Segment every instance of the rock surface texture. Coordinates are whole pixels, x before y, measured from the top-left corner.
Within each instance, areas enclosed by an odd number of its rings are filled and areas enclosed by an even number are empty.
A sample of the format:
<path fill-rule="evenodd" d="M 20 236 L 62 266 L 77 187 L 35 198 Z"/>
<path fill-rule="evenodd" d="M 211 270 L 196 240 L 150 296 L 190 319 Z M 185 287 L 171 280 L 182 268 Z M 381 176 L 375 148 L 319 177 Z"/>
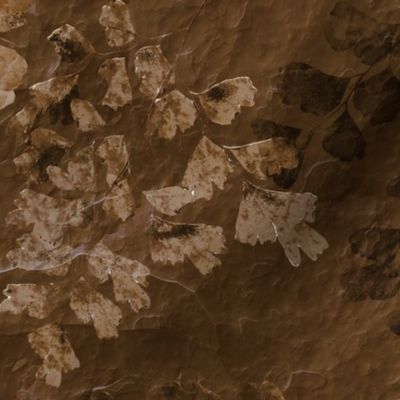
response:
<path fill-rule="evenodd" d="M 400 400 L 400 164 L 399 151 L 400 105 L 400 12 L 398 0 L 146 0 L 1 0 L 0 5 L 0 289 L 0 400 Z"/>

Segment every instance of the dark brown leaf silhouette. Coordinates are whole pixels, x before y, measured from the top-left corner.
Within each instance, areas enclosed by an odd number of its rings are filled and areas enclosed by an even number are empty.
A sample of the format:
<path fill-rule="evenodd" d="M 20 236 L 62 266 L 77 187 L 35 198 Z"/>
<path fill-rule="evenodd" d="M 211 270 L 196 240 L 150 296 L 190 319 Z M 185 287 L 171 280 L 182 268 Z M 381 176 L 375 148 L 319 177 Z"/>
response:
<path fill-rule="evenodd" d="M 349 78 L 345 78 L 328 75 L 307 64 L 301 63 L 291 63 L 284 68 L 281 72 L 281 79 L 278 87 L 278 91 L 284 104 L 292 106 L 298 106 L 304 112 L 311 113 L 317 115 L 325 115 L 339 105 L 349 82 Z"/>
<path fill-rule="evenodd" d="M 400 36 L 400 25 L 388 24 L 381 23 L 366 15 L 346 1 L 340 1 L 335 5 L 330 14 L 330 19 L 325 30 L 325 35 L 327 40 L 334 50 L 339 51 L 347 50 L 352 48 L 355 55 L 364 63 L 368 65 L 374 65 L 389 54 L 393 52 L 397 52 Z"/>
<path fill-rule="evenodd" d="M 400 81 L 393 75 L 392 70 L 388 68 L 362 82 L 356 87 L 353 98 L 354 105 L 361 113 L 364 117 L 368 118 L 371 125 L 376 125 L 394 120 L 400 111 Z"/>
<path fill-rule="evenodd" d="M 364 155 L 365 143 L 362 133 L 347 111 L 344 111 L 333 123 L 328 129 L 328 134 L 323 141 L 323 148 L 329 153 L 342 161 L 350 161 L 355 158 L 361 159 Z"/>

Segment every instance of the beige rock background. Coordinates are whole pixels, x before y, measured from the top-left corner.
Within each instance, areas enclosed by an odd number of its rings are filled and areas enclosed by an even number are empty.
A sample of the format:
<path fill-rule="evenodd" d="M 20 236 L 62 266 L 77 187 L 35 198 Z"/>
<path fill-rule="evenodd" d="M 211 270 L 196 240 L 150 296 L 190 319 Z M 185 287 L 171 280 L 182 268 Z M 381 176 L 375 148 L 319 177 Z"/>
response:
<path fill-rule="evenodd" d="M 398 175 L 398 119 L 372 127 L 365 121 L 358 121 L 366 142 L 364 158 L 348 162 L 336 160 L 322 149 L 321 141 L 328 118 L 304 113 L 297 107 L 285 105 L 275 88 L 279 69 L 292 62 L 306 63 L 330 75 L 351 77 L 369 69 L 351 51 L 335 52 L 324 37 L 324 30 L 336 0 L 207 0 L 167 0 L 127 1 L 138 37 L 127 49 L 115 50 L 107 46 L 103 30 L 98 21 L 103 1 L 66 1 L 34 0 L 28 11 L 26 26 L 1 34 L 0 44 L 11 44 L 28 62 L 28 70 L 14 104 L 1 111 L 0 225 L 1 289 L 8 283 L 49 282 L 55 279 L 41 273 L 9 269 L 5 254 L 14 247 L 18 232 L 5 224 L 5 215 L 14 208 L 13 200 L 27 184 L 25 177 L 16 174 L 10 155 L 16 150 L 6 130 L 7 120 L 20 109 L 28 98 L 28 87 L 53 76 L 80 71 L 79 95 L 98 105 L 105 91 L 105 85 L 96 73 L 100 65 L 107 57 L 125 55 L 134 95 L 133 104 L 116 112 L 98 106 L 107 126 L 91 134 L 79 133 L 75 125 L 45 120 L 42 124 L 73 140 L 78 149 L 95 139 L 114 134 L 123 134 L 131 154 L 132 184 L 142 191 L 178 183 L 202 130 L 201 124 L 188 134 L 181 134 L 168 142 L 145 138 L 143 123 L 150 103 L 140 95 L 133 65 L 134 54 L 143 45 L 160 44 L 165 56 L 175 65 L 176 87 L 184 93 L 199 92 L 226 78 L 249 76 L 258 89 L 255 108 L 245 108 L 230 126 L 219 126 L 208 122 L 204 129 L 216 144 L 239 145 L 259 140 L 251 125 L 260 118 L 302 129 L 297 145 L 303 146 L 312 129 L 316 131 L 304 151 L 304 162 L 298 178 L 290 190 L 312 192 L 319 197 L 315 227 L 328 241 L 331 247 L 314 263 L 304 256 L 300 268 L 291 267 L 278 243 L 250 246 L 234 242 L 234 225 L 241 195 L 240 172 L 230 177 L 224 191 L 218 191 L 210 202 L 200 202 L 183 210 L 174 220 L 194 223 L 206 223 L 223 226 L 226 235 L 228 251 L 221 257 L 222 265 L 203 277 L 190 262 L 166 267 L 151 262 L 146 233 L 152 208 L 137 194 L 140 206 L 127 221 L 105 226 L 98 215 L 92 215 L 98 237 L 106 235 L 111 248 L 120 254 L 144 262 L 152 271 L 148 290 L 152 307 L 137 314 L 126 313 L 117 340 L 98 340 L 92 326 L 85 326 L 76 321 L 67 306 L 57 310 L 51 318 L 62 323 L 82 367 L 65 374 L 60 389 L 51 388 L 34 378 L 41 361 L 29 347 L 26 334 L 43 322 L 25 316 L 0 315 L 0 398 L 5 400 L 74 399 L 129 399 L 160 398 L 175 399 L 213 397 L 190 383 L 197 382 L 223 399 L 262 399 L 260 384 L 267 379 L 280 387 L 286 400 L 397 400 L 400 396 L 400 338 L 389 328 L 399 309 L 398 294 L 385 299 L 348 300 L 341 277 L 350 267 L 361 268 L 350 249 L 348 239 L 354 232 L 367 227 L 400 228 L 399 199 L 388 195 L 385 185 Z M 71 23 L 90 41 L 98 53 L 86 63 L 62 64 L 46 37 L 63 23 Z M 399 2 L 395 0 L 350 0 L 350 4 L 383 23 L 400 24 Z M 84 267 L 82 259 L 74 260 L 69 276 L 59 279 L 66 291 L 71 290 Z M 46 183 L 34 187 L 40 192 L 52 194 L 53 188 Z M 181 390 L 167 386 L 180 377 L 186 386 Z M 106 283 L 103 293 L 110 293 L 112 287 Z"/>

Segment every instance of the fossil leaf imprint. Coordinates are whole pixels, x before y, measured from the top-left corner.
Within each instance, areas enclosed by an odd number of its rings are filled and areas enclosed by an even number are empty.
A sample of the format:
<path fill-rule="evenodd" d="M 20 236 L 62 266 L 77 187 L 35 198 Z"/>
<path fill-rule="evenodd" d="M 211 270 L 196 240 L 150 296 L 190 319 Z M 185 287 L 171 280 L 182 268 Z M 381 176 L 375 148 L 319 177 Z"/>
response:
<path fill-rule="evenodd" d="M 55 306 L 55 297 L 59 294 L 59 289 L 54 284 L 46 285 L 31 284 L 27 283 L 25 284 L 8 284 L 3 292 L 7 298 L 0 303 L 0 312 L 8 312 L 15 315 L 20 314 L 25 310 L 26 310 L 29 316 L 42 319 L 48 316 Z"/>
<path fill-rule="evenodd" d="M 163 54 L 159 45 L 155 46 L 145 46 L 137 51 L 135 57 L 135 71 L 140 80 L 140 91 L 146 96 L 150 98 L 154 98 L 158 96 L 161 89 L 173 84 L 175 80 L 171 65 Z"/>
<path fill-rule="evenodd" d="M 107 170 L 106 180 L 108 185 L 111 186 L 119 176 L 125 167 L 128 162 L 129 156 L 128 152 L 123 135 L 113 135 L 105 138 L 102 144 L 98 148 L 96 152 L 97 156 L 101 158 L 106 166 Z"/>
<path fill-rule="evenodd" d="M 236 228 L 235 239 L 243 243 L 248 243 L 254 246 L 258 241 L 262 244 L 268 241 L 273 242 L 279 240 L 289 261 L 294 266 L 299 266 L 301 259 L 299 248 L 314 261 L 328 246 L 327 241 L 317 232 L 306 224 L 314 221 L 313 215 L 317 198 L 312 193 L 303 193 L 281 192 L 258 188 L 244 181 L 243 195 L 236 222 Z"/>
<path fill-rule="evenodd" d="M 3 0 L 0 5 L 0 32 L 6 32 L 20 27 L 25 24 L 26 20 L 24 13 L 28 8 L 32 2 L 32 0 Z"/>
<path fill-rule="evenodd" d="M 89 132 L 101 127 L 105 126 L 105 122 L 91 102 L 84 100 L 76 98 L 72 100 L 70 105 L 73 118 L 78 123 L 78 129 L 84 132 Z"/>
<path fill-rule="evenodd" d="M 129 303 L 134 312 L 150 307 L 150 298 L 143 288 L 147 286 L 147 278 L 151 271 L 144 265 L 136 261 L 115 254 L 107 247 L 101 243 L 96 245 L 87 258 L 90 272 L 102 282 L 107 281 L 111 275 L 113 283 L 115 299 L 119 302 L 125 303 Z"/>
<path fill-rule="evenodd" d="M 95 170 L 94 163 L 94 150 L 93 146 L 89 146 L 79 151 L 72 157 L 67 166 L 67 172 L 61 169 L 60 167 L 51 165 L 47 167 L 47 173 L 49 178 L 56 187 L 62 190 L 68 190 L 66 191 L 77 189 L 83 191 L 91 191 L 94 187 Z"/>
<path fill-rule="evenodd" d="M 158 211 L 164 214 L 172 216 L 177 214 L 184 206 L 198 199 L 194 196 L 192 191 L 178 186 L 172 186 L 159 189 L 146 191 L 143 192 L 150 204 Z"/>
<path fill-rule="evenodd" d="M 164 264 L 174 264 L 184 261 L 186 256 L 202 274 L 207 274 L 215 267 L 222 263 L 217 256 L 225 250 L 225 238 L 221 227 L 201 224 L 183 224 L 175 223 L 153 216 L 150 233 L 151 251 L 151 256 L 154 262 L 159 261 Z"/>
<path fill-rule="evenodd" d="M 46 384 L 50 386 L 59 387 L 61 384 L 63 372 L 67 372 L 74 369 L 79 368 L 80 364 L 72 348 L 70 343 L 61 329 L 56 324 L 50 324 L 44 326 L 29 334 L 28 335 L 28 340 L 33 350 L 43 359 L 43 363 L 36 373 L 36 377 L 40 379 L 45 379 Z"/>
<path fill-rule="evenodd" d="M 102 207 L 108 215 L 110 215 L 113 217 L 120 218 L 123 222 L 134 212 L 135 204 L 130 187 L 128 181 L 125 179 L 114 184 L 109 192 L 107 192 L 106 196 L 103 202 Z"/>
<path fill-rule="evenodd" d="M 278 87 L 278 91 L 282 99 L 283 103 L 292 106 L 298 106 L 304 112 L 312 113 L 316 115 L 325 115 L 331 111 L 339 105 L 350 79 L 328 75 L 307 64 L 301 63 L 291 63 L 285 67 L 281 73 L 281 79 Z"/>
<path fill-rule="evenodd" d="M 25 152 L 13 159 L 17 172 L 26 175 L 30 174 L 28 180 L 32 182 L 45 181 L 48 179 L 47 168 L 51 165 L 56 165 L 60 162 L 66 151 L 72 144 L 69 140 L 59 135 L 55 132 L 51 130 L 43 128 L 37 128 L 31 133 L 30 138 L 31 145 L 27 149 Z"/>
<path fill-rule="evenodd" d="M 80 320 L 81 320 L 85 323 L 90 323 L 92 320 L 97 336 L 101 339 L 105 338 L 109 339 L 114 337 L 118 337 L 118 326 L 122 316 L 121 310 L 110 300 L 95 290 L 81 277 L 77 284 L 74 288 L 71 294 L 70 306 Z"/>
<path fill-rule="evenodd" d="M 250 78 L 246 77 L 238 77 L 236 78 L 228 79 L 214 85 L 205 91 L 198 94 L 198 97 L 203 108 L 208 118 L 213 122 L 222 125 L 229 125 L 235 117 L 241 110 L 241 107 L 250 107 L 254 105 L 254 98 L 257 90 Z"/>
<path fill-rule="evenodd" d="M 337 51 L 341 51 L 353 49 L 354 55 L 367 65 L 373 65 L 375 64 L 391 53 L 398 53 L 399 49 L 400 29 L 399 25 L 380 23 L 364 14 L 347 1 L 338 1 L 330 13 L 330 19 L 325 31 L 325 35 L 329 44 Z"/>
<path fill-rule="evenodd" d="M 132 102 L 132 91 L 131 86 L 127 72 L 124 57 L 107 59 L 100 67 L 99 74 L 107 83 L 108 87 L 102 101 L 102 105 L 108 106 L 114 111 Z"/>
<path fill-rule="evenodd" d="M 90 44 L 76 28 L 68 24 L 64 24 L 52 32 L 46 39 L 54 46 L 56 53 L 60 56 L 62 61 L 69 62 L 73 62 L 82 60 L 87 55 L 93 52 L 94 50 Z"/>
<path fill-rule="evenodd" d="M 233 172 L 233 168 L 226 156 L 225 151 L 206 137 L 207 136 L 203 136 L 196 147 L 190 159 L 180 186 L 167 187 L 155 190 L 145 191 L 144 194 L 149 202 L 161 213 L 172 216 L 177 214 L 181 208 L 188 204 L 200 199 L 210 200 L 213 195 L 213 183 L 221 190 L 222 190 L 229 174 Z"/>
<path fill-rule="evenodd" d="M 280 173 L 282 169 L 293 169 L 297 167 L 299 161 L 298 158 L 298 152 L 294 146 L 290 146 L 285 138 L 273 138 L 265 140 L 241 146 L 233 146 L 231 147 L 225 146 L 235 157 L 244 168 L 247 171 L 262 180 L 267 178 L 267 175 L 276 175 Z"/>
<path fill-rule="evenodd" d="M 152 134 L 157 133 L 160 137 L 171 140 L 176 134 L 178 130 L 182 133 L 194 125 L 197 117 L 197 111 L 193 102 L 177 90 L 173 90 L 173 91 L 155 101 L 154 107 L 147 124 L 147 131 Z"/>
<path fill-rule="evenodd" d="M 230 163 L 223 149 L 214 143 L 204 135 L 196 147 L 190 159 L 182 181 L 181 186 L 194 192 L 193 195 L 197 198 L 211 199 L 213 194 L 213 184 L 222 190 L 229 174 L 233 172 L 233 167 Z"/>
<path fill-rule="evenodd" d="M 103 5 L 100 17 L 99 22 L 105 29 L 106 38 L 107 42 L 110 47 L 121 47 L 127 45 L 134 39 L 135 31 L 131 21 L 128 7 L 122 0 L 113 0 L 107 5 Z"/>

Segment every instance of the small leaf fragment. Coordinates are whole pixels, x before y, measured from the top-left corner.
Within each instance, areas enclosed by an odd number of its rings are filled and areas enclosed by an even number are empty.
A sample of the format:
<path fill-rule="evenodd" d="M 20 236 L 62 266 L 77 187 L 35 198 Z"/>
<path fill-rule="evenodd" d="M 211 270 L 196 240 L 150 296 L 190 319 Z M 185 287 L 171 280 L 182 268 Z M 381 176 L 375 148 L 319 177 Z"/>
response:
<path fill-rule="evenodd" d="M 24 14 L 32 2 L 32 0 L 2 0 L 0 7 L 0 32 L 7 32 L 14 29 L 18 28 L 24 25 L 26 21 L 25 14 Z"/>
<path fill-rule="evenodd" d="M 153 216 L 150 233 L 151 255 L 153 261 L 174 265 L 179 262 L 184 262 L 186 257 L 193 263 L 200 273 L 204 275 L 212 271 L 211 270 L 222 263 L 216 255 L 223 253 L 225 249 L 225 238 L 221 227 L 202 224 L 183 224 L 175 223 Z"/>
<path fill-rule="evenodd" d="M 178 130 L 183 133 L 195 124 L 197 116 L 197 111 L 193 102 L 177 90 L 173 90 L 173 91 L 155 101 L 154 108 L 147 123 L 147 131 L 151 134 L 157 133 L 161 137 L 169 140 L 175 137 Z"/>
<path fill-rule="evenodd" d="M 109 186 L 113 184 L 120 175 L 126 166 L 129 160 L 129 156 L 128 152 L 123 135 L 113 135 L 105 138 L 102 144 L 98 148 L 96 152 L 97 156 L 101 158 L 105 164 L 107 169 L 106 181 Z"/>
<path fill-rule="evenodd" d="M 163 54 L 159 45 L 154 46 L 147 46 L 143 47 L 136 52 L 135 59 L 135 71 L 140 80 L 140 85 L 139 90 L 146 96 L 152 99 L 157 97 L 162 89 L 170 85 L 174 84 L 175 80 L 171 65 Z"/>
<path fill-rule="evenodd" d="M 247 171 L 257 177 L 257 179 L 264 180 L 268 176 L 280 174 L 282 169 L 293 169 L 297 167 L 299 162 L 298 157 L 298 152 L 294 146 L 290 146 L 284 138 L 277 137 L 241 146 L 237 146 L 231 147 L 225 146 L 235 157 L 243 167 Z"/>
<path fill-rule="evenodd" d="M 135 203 L 127 180 L 125 179 L 114 184 L 111 189 L 107 194 L 102 206 L 108 215 L 119 218 L 124 221 L 134 213 Z"/>
<path fill-rule="evenodd" d="M 238 77 L 236 78 L 228 79 L 214 85 L 205 91 L 198 94 L 198 97 L 203 108 L 208 118 L 213 122 L 222 125 L 229 125 L 235 117 L 241 110 L 241 107 L 249 107 L 254 106 L 254 98 L 257 90 L 253 83 L 249 77 Z"/>
<path fill-rule="evenodd" d="M 113 281 L 115 299 L 119 302 L 124 303 L 129 303 L 134 312 L 138 312 L 142 309 L 150 308 L 150 298 L 143 288 L 147 286 L 147 278 L 150 274 L 150 270 L 144 265 L 134 260 L 114 254 L 108 247 L 101 243 L 96 245 L 87 258 L 90 272 L 102 282 L 106 282 L 110 275 Z"/>
<path fill-rule="evenodd" d="M 162 213 L 167 215 L 172 216 L 176 215 L 184 206 L 198 199 L 194 196 L 190 190 L 177 186 L 173 186 L 171 187 L 165 187 L 160 189 L 145 191 L 143 193 L 151 205 L 158 211 Z"/>
<path fill-rule="evenodd" d="M 105 122 L 91 102 L 84 100 L 75 98 L 71 101 L 70 105 L 73 118 L 78 123 L 78 129 L 84 132 L 87 132 L 95 130 L 98 128 L 105 126 Z"/>
<path fill-rule="evenodd" d="M 55 29 L 46 39 L 54 46 L 56 53 L 60 56 L 62 61 L 69 63 L 82 60 L 86 56 L 94 51 L 93 47 L 90 44 L 76 28 L 68 24 L 65 24 Z"/>
<path fill-rule="evenodd" d="M 72 291 L 70 303 L 71 308 L 75 313 L 77 317 L 85 323 L 90 323 L 92 320 L 98 338 L 102 339 L 104 338 L 109 339 L 114 337 L 118 337 L 118 326 L 122 316 L 121 310 L 110 300 L 95 290 L 86 282 L 84 278 L 80 278 Z"/>
<path fill-rule="evenodd" d="M 108 59 L 100 66 L 99 75 L 105 80 L 108 85 L 108 87 L 101 104 L 109 107 L 114 111 L 132 102 L 132 91 L 131 86 L 127 72 L 124 57 L 119 58 L 114 58 Z"/>
<path fill-rule="evenodd" d="M 46 285 L 31 284 L 27 283 L 25 284 L 8 284 L 3 292 L 7 298 L 0 303 L 0 313 L 4 312 L 8 312 L 15 315 L 21 314 L 26 309 L 28 314 L 31 317 L 42 319 L 48 316 L 55 307 L 55 298 L 59 293 L 59 289 L 54 284 Z"/>
<path fill-rule="evenodd" d="M 204 135 L 196 147 L 189 162 L 182 181 L 181 186 L 190 190 L 195 198 L 203 198 L 207 200 L 211 199 L 213 195 L 213 184 L 222 190 L 229 174 L 233 172 L 233 167 L 230 163 L 223 149 L 214 143 Z"/>
<path fill-rule="evenodd" d="M 0 110 L 1 110 L 14 103 L 15 99 L 15 92 L 11 90 L 12 91 L 2 91 L 1 89 L 0 94 Z"/>
<path fill-rule="evenodd" d="M 28 65 L 25 59 L 14 50 L 10 48 L 0 45 L 0 91 L 10 91 L 17 88 L 21 84 L 26 73 L 28 68 Z"/>
<path fill-rule="evenodd" d="M 109 46 L 112 47 L 121 47 L 127 45 L 134 39 L 135 31 L 132 24 L 128 6 L 122 0 L 113 0 L 107 5 L 103 5 L 101 14 L 98 22 L 105 28 L 106 39 Z"/>
<path fill-rule="evenodd" d="M 39 379 L 44 379 L 47 385 L 55 387 L 60 387 L 62 380 L 62 374 L 80 367 L 80 363 L 75 354 L 68 339 L 60 328 L 60 327 L 55 324 L 50 324 L 41 327 L 28 335 L 28 340 L 33 350 L 43 359 L 43 363 L 36 373 L 36 377 Z"/>
<path fill-rule="evenodd" d="M 281 192 L 258 188 L 248 182 L 244 182 L 243 191 L 243 197 L 240 205 L 236 223 L 235 239 L 243 243 L 248 243 L 254 246 L 258 241 L 262 244 L 268 241 L 274 242 L 278 239 L 290 263 L 294 266 L 300 266 L 300 253 L 299 248 L 314 261 L 328 246 L 327 241 L 317 232 L 309 227 L 305 222 L 314 222 L 314 215 L 316 196 L 310 193 L 303 193 Z"/>

